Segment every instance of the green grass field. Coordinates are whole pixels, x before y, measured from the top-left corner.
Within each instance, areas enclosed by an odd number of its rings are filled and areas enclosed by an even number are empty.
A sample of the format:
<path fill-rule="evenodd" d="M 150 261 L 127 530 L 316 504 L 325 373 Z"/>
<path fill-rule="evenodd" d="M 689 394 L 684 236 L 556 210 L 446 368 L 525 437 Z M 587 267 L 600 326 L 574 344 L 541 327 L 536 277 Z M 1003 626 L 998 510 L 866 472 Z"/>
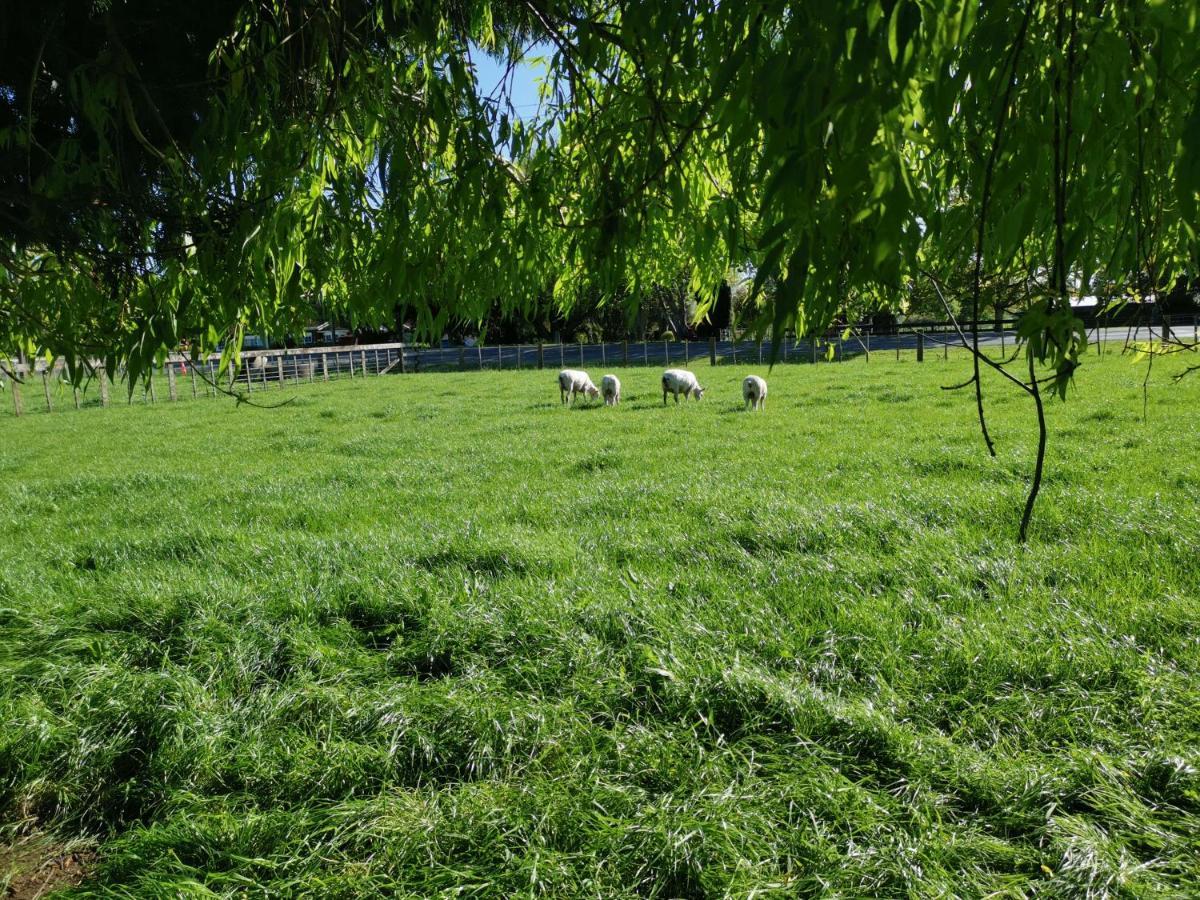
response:
<path fill-rule="evenodd" d="M 703 403 L 662 409 L 655 368 L 625 370 L 623 406 L 560 409 L 554 372 L 421 375 L 289 388 L 294 404 L 270 411 L 210 400 L 0 418 L 0 895 L 27 834 L 94 848 L 79 892 L 110 895 L 435 896 L 1200 896 L 1200 378 L 1172 387 L 1160 362 L 1142 422 L 1141 369 L 1116 356 L 1087 360 L 1069 403 L 1052 403 L 1048 474 L 1027 549 L 1013 543 L 1035 448 L 1031 409 L 1021 396 L 989 379 L 998 459 L 985 456 L 969 392 L 940 392 L 967 363 L 857 362 L 776 369 L 765 415 L 740 413 L 740 377 L 760 367 L 695 367 L 709 392 Z"/>

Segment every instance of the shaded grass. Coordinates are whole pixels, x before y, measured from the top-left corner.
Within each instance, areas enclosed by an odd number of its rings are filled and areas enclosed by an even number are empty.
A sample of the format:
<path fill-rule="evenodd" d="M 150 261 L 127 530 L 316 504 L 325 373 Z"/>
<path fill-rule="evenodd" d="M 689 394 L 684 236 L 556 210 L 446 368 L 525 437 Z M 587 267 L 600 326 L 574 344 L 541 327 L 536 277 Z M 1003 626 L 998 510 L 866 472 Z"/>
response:
<path fill-rule="evenodd" d="M 776 369 L 765 415 L 735 414 L 746 369 L 696 367 L 709 399 L 663 410 L 654 369 L 622 372 L 626 400 L 619 409 L 559 409 L 553 373 L 427 374 L 302 387 L 294 404 L 268 412 L 207 401 L 5 419 L 0 521 L 0 823 L 99 842 L 97 864 L 80 891 L 170 895 L 191 892 L 513 896 L 929 895 L 1181 896 L 1200 892 L 1199 605 L 1196 383 L 1152 388 L 1149 423 L 1142 423 L 1138 372 L 1107 358 L 1081 369 L 1078 397 L 1053 407 L 1049 470 L 1029 549 L 1012 544 L 1034 450 L 1031 416 L 1021 403 L 997 402 L 991 419 L 1001 457 L 982 453 L 969 395 L 940 393 L 955 365 L 880 362 Z"/>

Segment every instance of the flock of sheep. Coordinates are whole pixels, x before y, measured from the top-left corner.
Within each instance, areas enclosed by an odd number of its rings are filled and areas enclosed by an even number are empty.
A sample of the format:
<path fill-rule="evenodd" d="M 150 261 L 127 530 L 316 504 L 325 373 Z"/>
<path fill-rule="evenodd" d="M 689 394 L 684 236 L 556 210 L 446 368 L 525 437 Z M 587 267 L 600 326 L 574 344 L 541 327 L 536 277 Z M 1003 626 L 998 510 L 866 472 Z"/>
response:
<path fill-rule="evenodd" d="M 615 374 L 603 375 L 600 388 L 596 387 L 586 372 L 579 370 L 565 369 L 559 372 L 560 402 L 570 406 L 576 393 L 581 393 L 588 397 L 604 397 L 605 405 L 614 406 L 620 403 L 621 383 Z M 664 407 L 669 393 L 673 395 L 677 405 L 681 393 L 686 400 L 694 397 L 699 401 L 705 393 L 694 373 L 683 369 L 672 368 L 664 371 L 661 378 Z M 768 386 L 760 376 L 748 375 L 742 382 L 743 399 L 747 409 L 764 410 Z"/>

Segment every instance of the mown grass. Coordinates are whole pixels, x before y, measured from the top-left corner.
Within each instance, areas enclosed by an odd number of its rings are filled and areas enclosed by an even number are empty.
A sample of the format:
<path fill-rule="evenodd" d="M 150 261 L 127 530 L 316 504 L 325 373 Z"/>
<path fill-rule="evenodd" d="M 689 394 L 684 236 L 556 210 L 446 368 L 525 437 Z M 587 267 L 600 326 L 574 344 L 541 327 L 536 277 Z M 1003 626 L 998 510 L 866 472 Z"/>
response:
<path fill-rule="evenodd" d="M 1028 405 L 990 381 L 997 460 L 984 454 L 968 394 L 940 392 L 964 366 L 880 361 L 776 369 L 765 415 L 740 413 L 739 378 L 758 367 L 695 367 L 709 391 L 704 403 L 662 409 L 655 370 L 625 370 L 623 406 L 560 409 L 553 372 L 423 375 L 294 388 L 295 403 L 270 412 L 214 401 L 10 417 L 0 423 L 0 817 L 10 835 L 34 829 L 96 843 L 96 864 L 76 893 L 460 896 L 1184 896 L 1200 894 L 1200 546 L 1199 381 L 1154 384 L 1144 424 L 1139 370 L 1111 356 L 1085 365 L 1070 403 L 1053 405 L 1049 472 L 1028 549 L 1013 544 L 1035 444 Z"/>

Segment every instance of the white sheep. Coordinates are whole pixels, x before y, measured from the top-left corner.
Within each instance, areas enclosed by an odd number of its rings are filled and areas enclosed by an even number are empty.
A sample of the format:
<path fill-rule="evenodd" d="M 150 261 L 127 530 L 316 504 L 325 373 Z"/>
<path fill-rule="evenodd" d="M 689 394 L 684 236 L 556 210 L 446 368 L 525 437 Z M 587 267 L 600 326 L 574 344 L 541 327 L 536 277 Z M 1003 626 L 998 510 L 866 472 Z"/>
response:
<path fill-rule="evenodd" d="M 676 405 L 681 392 L 687 400 L 694 396 L 698 400 L 702 399 L 704 389 L 700 386 L 697 378 L 692 372 L 681 369 L 667 369 L 662 376 L 663 402 L 666 406 L 667 394 L 673 393 Z"/>
<path fill-rule="evenodd" d="M 617 376 L 611 374 L 607 374 L 602 377 L 601 390 L 606 405 L 613 406 L 620 404 L 621 395 L 621 383 Z"/>
<path fill-rule="evenodd" d="M 590 397 L 597 397 L 600 393 L 599 389 L 594 385 L 586 372 L 577 370 L 563 369 L 558 376 L 558 381 L 560 388 L 560 402 L 570 405 L 576 393 L 582 393 Z"/>
<path fill-rule="evenodd" d="M 768 392 L 766 380 L 753 374 L 745 378 L 742 383 L 743 395 L 746 408 L 752 408 L 758 410 L 765 410 L 765 401 Z"/>

